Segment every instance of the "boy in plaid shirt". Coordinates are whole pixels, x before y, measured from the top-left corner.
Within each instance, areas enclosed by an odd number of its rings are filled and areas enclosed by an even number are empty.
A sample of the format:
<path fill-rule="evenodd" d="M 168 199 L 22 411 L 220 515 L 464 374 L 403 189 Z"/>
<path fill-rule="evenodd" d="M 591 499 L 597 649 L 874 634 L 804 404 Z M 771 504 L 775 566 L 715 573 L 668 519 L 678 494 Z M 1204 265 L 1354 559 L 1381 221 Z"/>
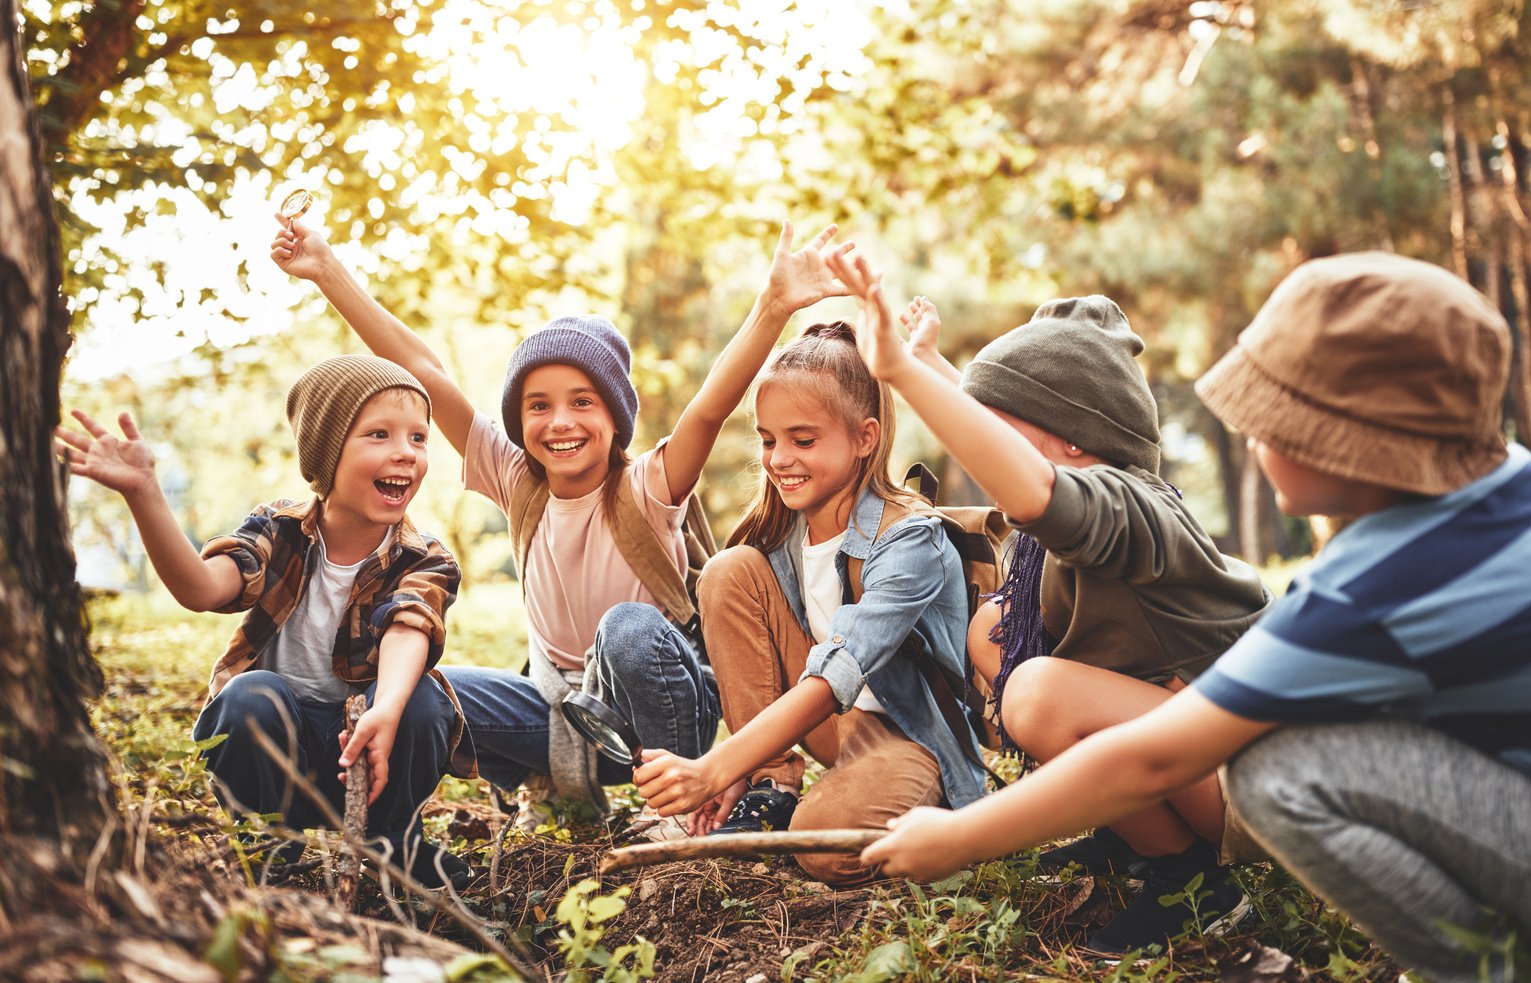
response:
<path fill-rule="evenodd" d="M 280 814 L 295 830 L 323 822 L 317 806 L 292 788 L 285 772 L 254 741 L 256 730 L 290 750 L 296 763 L 339 811 L 343 802 L 342 772 L 363 753 L 370 763 L 368 835 L 380 837 L 426 886 L 465 885 L 470 871 L 461 860 L 421 840 L 417 812 L 446 770 L 471 777 L 474 765 L 455 697 L 433 667 L 443 652 L 446 613 L 461 580 L 456 562 L 437 540 L 418 533 L 404 513 L 427 472 L 428 396 L 412 375 L 373 356 L 344 356 L 323 361 L 301 376 L 289 392 L 287 411 L 298 446 L 300 469 L 317 496 L 306 502 L 280 501 L 258 507 L 233 534 L 212 539 L 198 555 L 181 531 L 155 478 L 153 455 L 128 414 L 119 417 L 123 440 L 80 411 L 73 414 L 87 433 L 59 428 L 56 446 L 73 471 L 121 494 L 131 510 L 152 564 L 172 594 L 186 609 L 247 613 L 212 672 L 207 702 L 193 732 L 197 740 L 228 735 L 206 754 L 224 805 L 235 813 Z M 365 689 L 370 704 L 352 733 L 344 733 L 344 700 Z"/>

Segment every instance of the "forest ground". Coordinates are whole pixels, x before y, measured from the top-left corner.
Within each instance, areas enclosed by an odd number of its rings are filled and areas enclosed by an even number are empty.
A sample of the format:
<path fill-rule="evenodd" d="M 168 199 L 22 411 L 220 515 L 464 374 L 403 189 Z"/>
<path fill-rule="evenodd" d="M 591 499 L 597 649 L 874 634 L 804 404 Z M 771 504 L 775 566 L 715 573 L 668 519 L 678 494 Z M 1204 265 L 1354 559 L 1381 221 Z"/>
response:
<path fill-rule="evenodd" d="M 677 863 L 599 877 L 599 861 L 636 808 L 630 789 L 616 791 L 617 816 L 607 823 L 569 809 L 535 836 L 517 832 L 485 783 L 446 779 L 425 812 L 428 831 L 474 865 L 480 876 L 460 899 L 467 912 L 552 979 L 771 980 L 1225 979 L 1246 981 L 1395 979 L 1399 970 L 1357 930 L 1277 868 L 1254 864 L 1238 871 L 1254 903 L 1253 913 L 1235 932 L 1218 938 L 1184 937 L 1163 952 L 1113 966 L 1093 960 L 1075 949 L 1121 904 L 1126 884 L 1087 878 L 1051 885 L 1033 877 L 1032 854 L 991 862 L 928 886 L 899 882 L 839 890 L 808 880 L 789 858 Z M 325 865 L 276 885 L 260 863 L 248 863 L 230 843 L 230 826 L 213 801 L 190 731 L 203 697 L 207 672 L 234 623 L 229 617 L 186 614 L 161 594 L 98 597 L 90 603 L 93 645 L 106 673 L 107 691 L 93 710 L 95 725 L 120 764 L 117 781 L 130 826 L 143 831 L 137 882 L 172 910 L 176 894 L 199 896 L 216 913 L 203 944 L 189 946 L 213 972 L 209 979 L 368 980 L 481 980 L 505 978 L 470 933 L 421 902 L 391 903 L 369 879 L 360 888 L 357 911 L 377 921 L 341 920 L 327 910 L 330 883 Z M 452 612 L 451 661 L 512 667 L 525 651 L 520 625 L 514 584 L 470 589 Z"/>

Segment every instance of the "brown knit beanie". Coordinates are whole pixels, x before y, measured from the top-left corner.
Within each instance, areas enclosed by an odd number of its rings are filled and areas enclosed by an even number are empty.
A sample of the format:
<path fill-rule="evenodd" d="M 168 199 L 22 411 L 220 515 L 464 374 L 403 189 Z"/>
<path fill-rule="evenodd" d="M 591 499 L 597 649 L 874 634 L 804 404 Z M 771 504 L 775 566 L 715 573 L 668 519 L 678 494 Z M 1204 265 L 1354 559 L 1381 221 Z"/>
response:
<path fill-rule="evenodd" d="M 287 415 L 296 439 L 301 474 L 320 498 L 326 496 L 331 489 L 345 437 L 359 412 L 371 397 L 386 389 L 403 388 L 418 394 L 426 404 L 427 421 L 430 415 L 430 397 L 414 376 L 394 363 L 372 355 L 345 355 L 324 360 L 306 371 L 291 387 L 287 400 Z"/>
<path fill-rule="evenodd" d="M 1102 295 L 1052 300 L 1038 308 L 1030 322 L 1012 330 L 984 347 L 963 372 L 961 388 L 981 403 L 1005 411 L 1113 463 L 1137 466 L 1156 474 L 1160 465 L 1159 429 L 1156 402 L 1135 359 L 1144 349 L 1144 342 L 1131 329 L 1120 307 Z"/>

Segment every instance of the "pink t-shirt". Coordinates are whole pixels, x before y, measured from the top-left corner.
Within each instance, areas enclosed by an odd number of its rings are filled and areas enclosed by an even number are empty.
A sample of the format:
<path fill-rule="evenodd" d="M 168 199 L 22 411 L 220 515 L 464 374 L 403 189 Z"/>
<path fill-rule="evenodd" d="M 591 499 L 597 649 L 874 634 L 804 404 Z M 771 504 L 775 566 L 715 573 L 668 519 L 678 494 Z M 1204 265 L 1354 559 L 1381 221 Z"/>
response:
<path fill-rule="evenodd" d="M 654 596 L 642 585 L 616 545 L 607 522 L 603 486 L 575 500 L 551 496 L 531 542 L 522 576 L 530 631 L 536 644 L 561 668 L 579 669 L 593 642 L 600 619 L 614 605 L 627 600 L 655 604 Z M 525 455 L 486 414 L 476 412 L 470 432 L 463 476 L 464 488 L 487 496 L 504 512 L 508 510 L 513 487 L 528 474 Z M 635 502 L 661 541 L 670 545 L 677 570 L 684 569 L 686 554 L 680 528 L 685 516 L 684 508 L 670 504 L 662 443 L 637 458 L 627 471 Z"/>

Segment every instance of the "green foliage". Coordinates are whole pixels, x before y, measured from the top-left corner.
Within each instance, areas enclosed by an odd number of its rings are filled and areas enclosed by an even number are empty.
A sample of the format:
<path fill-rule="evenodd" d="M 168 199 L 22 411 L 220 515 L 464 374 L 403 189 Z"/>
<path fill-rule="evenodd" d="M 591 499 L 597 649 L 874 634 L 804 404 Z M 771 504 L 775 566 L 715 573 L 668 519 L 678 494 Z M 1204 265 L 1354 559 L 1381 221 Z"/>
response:
<path fill-rule="evenodd" d="M 655 947 L 640 936 L 611 952 L 600 944 L 606 930 L 605 924 L 626 910 L 626 898 L 632 890 L 624 886 L 609 894 L 598 894 L 601 886 L 598 881 L 586 879 L 570 887 L 557 906 L 556 918 L 564 927 L 558 931 L 557 943 L 568 971 L 568 978 L 575 983 L 598 979 L 612 983 L 630 983 L 654 977 Z M 593 975 L 599 969 L 600 976 Z"/>

